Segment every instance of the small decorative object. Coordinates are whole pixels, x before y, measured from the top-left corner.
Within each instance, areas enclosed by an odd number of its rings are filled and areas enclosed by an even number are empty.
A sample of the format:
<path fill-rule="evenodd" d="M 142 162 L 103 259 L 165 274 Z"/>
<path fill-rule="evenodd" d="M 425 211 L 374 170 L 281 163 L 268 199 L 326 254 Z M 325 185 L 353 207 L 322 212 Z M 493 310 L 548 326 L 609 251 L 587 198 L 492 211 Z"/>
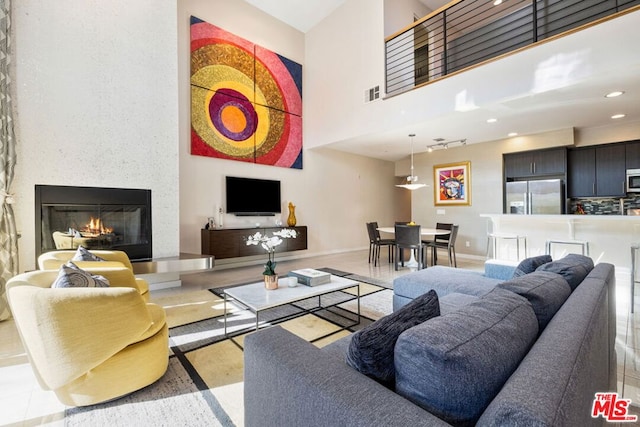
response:
<path fill-rule="evenodd" d="M 275 271 L 276 266 L 275 255 L 275 248 L 282 243 L 284 238 L 296 238 L 298 233 L 294 230 L 288 229 L 283 229 L 279 231 L 273 232 L 271 237 L 258 232 L 246 238 L 246 245 L 256 245 L 260 244 L 268 253 L 268 262 L 264 265 L 265 269 L 263 273 L 265 285 L 265 289 L 272 290 L 278 288 L 278 277 Z"/>
<path fill-rule="evenodd" d="M 221 207 L 219 209 L 219 221 L 218 219 L 219 228 L 223 228 L 223 211 Z"/>
<path fill-rule="evenodd" d="M 434 181 L 435 185 L 434 202 L 435 205 L 471 205 L 471 177 L 470 175 L 471 163 L 468 161 L 434 166 Z"/>
<path fill-rule="evenodd" d="M 278 288 L 278 276 L 279 275 L 276 274 L 272 275 L 263 275 L 264 279 L 265 287 L 268 290 L 274 290 Z"/>
<path fill-rule="evenodd" d="M 208 229 L 215 229 L 216 227 L 215 218 L 213 217 L 208 217 Z"/>
<path fill-rule="evenodd" d="M 295 226 L 297 221 L 295 215 L 295 205 L 293 205 L 291 201 L 288 205 L 289 213 L 287 223 L 288 226 L 293 227 Z"/>
<path fill-rule="evenodd" d="M 296 277 L 298 282 L 303 284 L 307 286 L 315 286 L 331 282 L 331 275 L 325 272 L 308 268 L 310 269 L 306 269 L 294 270 L 289 273 L 289 276 Z"/>
<path fill-rule="evenodd" d="M 291 287 L 297 287 L 298 285 L 298 281 L 297 277 L 288 277 L 288 286 Z"/>

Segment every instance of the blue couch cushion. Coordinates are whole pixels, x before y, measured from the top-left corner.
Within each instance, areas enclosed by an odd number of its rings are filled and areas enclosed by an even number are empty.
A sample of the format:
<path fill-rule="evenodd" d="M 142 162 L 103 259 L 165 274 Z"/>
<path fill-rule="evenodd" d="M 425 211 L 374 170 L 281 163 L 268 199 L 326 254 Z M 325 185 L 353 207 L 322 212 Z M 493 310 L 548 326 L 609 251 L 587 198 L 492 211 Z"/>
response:
<path fill-rule="evenodd" d="M 552 262 L 552 259 L 550 255 L 541 255 L 539 256 L 526 258 L 519 263 L 514 272 L 512 278 L 518 277 L 534 272 L 539 267 L 547 263 Z"/>
<path fill-rule="evenodd" d="M 543 265 L 538 268 L 537 271 L 546 271 L 559 274 L 565 278 L 571 288 L 572 292 L 581 283 L 594 267 L 593 260 L 589 257 L 577 254 L 569 254 L 560 259 Z"/>
<path fill-rule="evenodd" d="M 394 354 L 394 347 L 399 336 L 402 332 L 431 318 L 440 315 L 438 295 L 432 290 L 408 303 L 399 310 L 393 313 L 383 317 L 357 332 L 353 335 L 347 352 L 346 361 L 348 365 L 388 387 L 393 388 L 395 381 Z"/>
<path fill-rule="evenodd" d="M 477 300 L 450 313 L 429 320 L 402 333 L 398 339 L 395 349 L 396 392 L 421 407 L 449 423 L 456 425 L 471 425 L 475 423 L 525 356 L 538 335 L 538 323 L 530 303 L 524 298 L 512 292 L 501 289 L 495 289 Z"/>
<path fill-rule="evenodd" d="M 485 277 L 481 272 L 442 266 L 435 266 L 406 274 L 395 278 L 393 284 L 394 294 L 412 299 L 427 292 L 433 288 L 440 298 L 450 293 L 462 293 L 470 295 L 480 296 L 486 294 L 494 288 L 496 284 L 503 282 L 504 280 Z"/>
<path fill-rule="evenodd" d="M 500 284 L 496 287 L 514 292 L 524 297 L 530 302 L 538 320 L 540 334 L 551 319 L 564 303 L 571 293 L 571 288 L 565 279 L 558 274 L 544 271 L 536 271 Z"/>

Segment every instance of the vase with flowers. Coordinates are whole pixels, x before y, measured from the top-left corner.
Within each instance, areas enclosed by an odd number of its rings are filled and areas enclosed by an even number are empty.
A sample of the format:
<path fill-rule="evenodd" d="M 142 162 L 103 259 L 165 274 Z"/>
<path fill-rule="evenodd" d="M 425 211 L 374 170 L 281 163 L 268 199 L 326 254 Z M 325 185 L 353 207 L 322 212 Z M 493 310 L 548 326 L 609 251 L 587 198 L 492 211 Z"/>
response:
<path fill-rule="evenodd" d="M 275 260 L 275 248 L 282 243 L 284 238 L 296 238 L 297 234 L 295 230 L 285 228 L 281 230 L 273 232 L 271 236 L 264 235 L 260 232 L 257 232 L 253 235 L 247 237 L 246 242 L 247 245 L 256 245 L 260 244 L 267 252 L 268 256 L 268 262 L 264 265 L 265 269 L 263 273 L 265 285 L 266 289 L 272 290 L 278 288 L 278 276 L 275 271 L 276 266 L 277 264 Z"/>

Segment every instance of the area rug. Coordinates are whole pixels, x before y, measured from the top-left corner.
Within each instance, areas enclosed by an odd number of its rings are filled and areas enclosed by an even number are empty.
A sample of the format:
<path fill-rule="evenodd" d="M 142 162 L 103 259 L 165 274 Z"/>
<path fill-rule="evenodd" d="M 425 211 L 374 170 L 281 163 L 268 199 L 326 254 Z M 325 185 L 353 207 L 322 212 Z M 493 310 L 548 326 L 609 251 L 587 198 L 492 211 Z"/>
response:
<path fill-rule="evenodd" d="M 229 426 L 233 424 L 210 391 L 197 386 L 194 380 L 176 356 L 169 358 L 169 367 L 164 376 L 157 382 L 145 388 L 119 399 L 105 403 L 86 407 L 69 408 L 65 411 L 64 426 L 130 426 L 134 425 L 143 426 Z"/>
<path fill-rule="evenodd" d="M 224 335 L 224 304 L 221 295 L 224 288 L 210 290 L 187 292 L 155 298 L 152 293 L 151 301 L 165 307 L 170 328 L 170 362 L 168 371 L 159 381 L 150 386 L 117 400 L 84 408 L 68 408 L 65 417 L 65 425 L 105 425 L 114 426 L 145 425 L 171 426 L 176 425 L 244 426 L 243 389 L 243 354 L 244 338 L 255 326 L 255 316 L 248 311 L 229 303 L 227 307 L 228 332 L 232 339 Z M 309 305 L 316 304 L 316 299 L 276 308 L 261 315 L 261 327 L 276 323 L 320 348 L 367 325 L 392 311 L 390 284 L 371 278 L 357 276 L 360 283 L 360 303 L 361 317 L 360 324 L 344 328 L 357 321 L 357 301 L 353 299 L 355 288 L 322 297 L 321 304 L 330 308 L 318 310 L 312 314 L 303 314 Z M 344 277 L 355 277 L 347 272 L 332 270 Z"/>
<path fill-rule="evenodd" d="M 165 308 L 169 328 L 175 327 L 222 315 L 224 314 L 223 299 L 207 289 L 184 293 L 184 292 L 158 297 L 152 297 L 152 302 Z"/>

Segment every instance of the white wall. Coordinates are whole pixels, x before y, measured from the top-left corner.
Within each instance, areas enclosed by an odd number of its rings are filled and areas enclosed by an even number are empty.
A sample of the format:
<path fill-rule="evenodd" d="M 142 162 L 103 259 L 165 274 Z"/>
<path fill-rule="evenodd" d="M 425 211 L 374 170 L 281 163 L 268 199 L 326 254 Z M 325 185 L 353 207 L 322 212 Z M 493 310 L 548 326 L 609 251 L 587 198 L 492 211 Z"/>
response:
<path fill-rule="evenodd" d="M 304 95 L 305 105 L 305 133 L 307 148 L 343 140 L 347 136 L 367 134 L 370 130 L 384 124 L 388 118 L 381 116 L 385 102 L 380 101 L 364 104 L 364 91 L 379 84 L 381 92 L 384 92 L 384 21 L 383 0 L 348 0 L 330 15 L 306 34 L 306 86 Z"/>
<path fill-rule="evenodd" d="M 384 36 L 387 37 L 414 23 L 413 22 L 414 16 L 421 18 L 432 12 L 431 10 L 418 0 L 384 0 Z"/>
<path fill-rule="evenodd" d="M 200 253 L 200 230 L 210 215 L 225 203 L 224 180 L 225 175 L 263 178 L 280 180 L 282 187 L 282 214 L 279 218 L 286 223 L 288 202 L 292 201 L 296 208 L 297 225 L 307 225 L 309 250 L 295 256 L 339 252 L 369 246 L 364 222 L 376 220 L 386 224 L 394 222 L 394 204 L 387 202 L 397 196 L 394 184 L 394 163 L 339 152 L 323 148 L 311 150 L 307 147 L 307 118 L 314 113 L 307 111 L 307 88 L 340 76 L 325 76 L 322 71 L 307 66 L 309 46 L 305 46 L 305 38 L 303 34 L 245 3 L 234 0 L 191 0 L 178 2 L 178 32 L 180 131 L 180 248 L 182 252 Z M 189 15 L 195 16 L 302 64 L 303 68 L 303 145 L 303 170 L 289 169 L 190 155 L 189 62 Z M 237 217 L 225 214 L 224 227 L 250 227 L 257 223 L 273 225 L 276 217 Z M 327 108 L 337 101 L 328 99 Z M 221 265 L 229 262 L 221 260 L 216 264 Z"/>
<path fill-rule="evenodd" d="M 16 118 L 15 123 L 18 145 L 18 163 L 13 190 L 16 194 L 16 222 L 22 236 L 19 242 L 22 270 L 35 268 L 34 207 L 34 184 L 139 188 L 152 189 L 153 253 L 156 257 L 178 255 L 178 160 L 176 24 L 176 0 L 111 0 L 107 2 L 76 0 L 21 0 L 12 3 L 13 13 Z"/>
<path fill-rule="evenodd" d="M 625 141 L 640 139 L 640 120 L 631 121 L 625 120 L 621 122 L 608 126 L 604 126 L 576 131 L 576 146 L 585 146 Z"/>

